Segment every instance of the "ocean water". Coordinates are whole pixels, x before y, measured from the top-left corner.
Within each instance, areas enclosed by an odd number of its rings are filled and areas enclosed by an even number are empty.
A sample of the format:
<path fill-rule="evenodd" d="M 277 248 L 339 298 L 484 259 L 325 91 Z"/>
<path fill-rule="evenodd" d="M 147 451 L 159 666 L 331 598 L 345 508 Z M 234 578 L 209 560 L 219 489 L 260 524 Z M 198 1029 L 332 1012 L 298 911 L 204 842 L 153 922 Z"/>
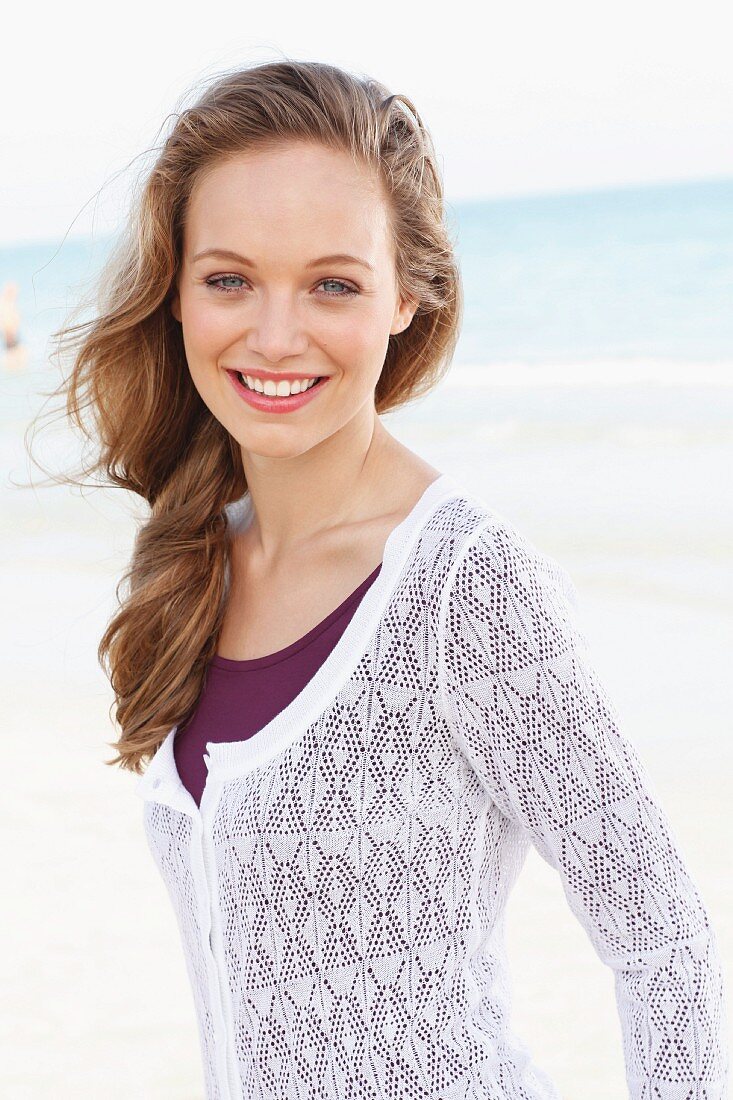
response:
<path fill-rule="evenodd" d="M 733 361 L 733 180 L 593 191 L 469 204 L 456 208 L 459 252 L 466 290 L 466 319 L 460 353 L 461 361 L 523 361 L 527 362 L 609 360 L 642 357 L 690 362 Z"/>
<path fill-rule="evenodd" d="M 447 204 L 447 216 L 463 276 L 466 309 L 455 362 L 583 362 L 644 357 L 689 362 L 733 361 L 733 183 L 731 179 Z M 48 333 L 63 321 L 66 308 L 75 302 L 81 282 L 91 281 L 111 242 L 97 237 L 0 248 L 0 284 L 11 278 L 19 283 L 24 335 L 40 365 Z"/>

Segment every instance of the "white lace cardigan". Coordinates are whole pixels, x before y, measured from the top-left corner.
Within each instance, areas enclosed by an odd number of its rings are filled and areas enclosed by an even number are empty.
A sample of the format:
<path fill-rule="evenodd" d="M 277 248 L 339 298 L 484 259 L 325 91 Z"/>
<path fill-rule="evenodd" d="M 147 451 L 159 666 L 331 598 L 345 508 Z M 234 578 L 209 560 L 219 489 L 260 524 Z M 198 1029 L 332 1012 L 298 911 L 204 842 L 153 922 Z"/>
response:
<path fill-rule="evenodd" d="M 726 1011 L 720 958 L 709 917 L 643 766 L 593 669 L 576 615 L 576 590 L 567 573 L 479 498 L 442 473 L 386 541 L 382 568 L 326 661 L 295 699 L 253 736 L 238 743 L 207 743 L 207 779 L 200 810 L 176 774 L 171 729 L 136 785 L 144 804 L 144 829 L 177 916 L 197 1013 L 207 1100 L 558 1100 L 558 1090 L 510 1026 L 511 985 L 504 942 L 504 911 L 531 842 L 561 877 L 564 894 L 602 962 L 613 970 L 629 1094 L 635 1100 L 719 1100 L 727 1095 Z M 248 510 L 248 494 L 229 509 L 232 524 Z"/>

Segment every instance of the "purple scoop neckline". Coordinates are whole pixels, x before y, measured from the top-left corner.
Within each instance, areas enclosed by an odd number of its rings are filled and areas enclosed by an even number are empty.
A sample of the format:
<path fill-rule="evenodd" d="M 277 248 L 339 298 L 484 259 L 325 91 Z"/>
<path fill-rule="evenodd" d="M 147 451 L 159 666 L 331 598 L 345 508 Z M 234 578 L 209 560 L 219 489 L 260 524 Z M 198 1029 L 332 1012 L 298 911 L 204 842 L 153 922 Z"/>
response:
<path fill-rule="evenodd" d="M 374 579 L 384 564 L 380 562 L 368 577 L 330 613 L 303 636 L 284 648 L 257 658 L 238 660 L 225 658 L 215 654 L 210 661 L 210 665 L 225 671 L 241 671 L 260 668 L 285 660 L 311 643 L 349 609 Z"/>

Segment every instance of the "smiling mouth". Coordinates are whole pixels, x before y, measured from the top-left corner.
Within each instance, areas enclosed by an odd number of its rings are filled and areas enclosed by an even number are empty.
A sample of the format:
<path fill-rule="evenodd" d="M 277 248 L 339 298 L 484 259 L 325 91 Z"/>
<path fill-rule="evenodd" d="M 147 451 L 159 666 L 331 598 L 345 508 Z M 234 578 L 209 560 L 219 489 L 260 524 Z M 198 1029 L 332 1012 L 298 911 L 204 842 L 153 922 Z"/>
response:
<path fill-rule="evenodd" d="M 237 378 L 241 384 L 251 392 L 260 394 L 266 397 L 285 397 L 292 396 L 306 392 L 323 381 L 326 376 L 313 376 L 309 378 L 297 379 L 283 379 L 276 382 L 274 379 L 262 379 L 253 375 L 248 375 L 236 370 L 228 371 Z"/>

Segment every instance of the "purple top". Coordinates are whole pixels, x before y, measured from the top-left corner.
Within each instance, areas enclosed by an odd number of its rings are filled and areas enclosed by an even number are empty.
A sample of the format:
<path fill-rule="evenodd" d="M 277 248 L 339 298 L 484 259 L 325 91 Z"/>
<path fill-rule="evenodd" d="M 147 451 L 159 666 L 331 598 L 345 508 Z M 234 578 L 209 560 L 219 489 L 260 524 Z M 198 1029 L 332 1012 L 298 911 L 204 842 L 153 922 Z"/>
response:
<path fill-rule="evenodd" d="M 233 660 L 215 655 L 210 661 L 195 711 L 186 724 L 178 727 L 173 739 L 174 760 L 182 782 L 199 806 L 207 774 L 204 758 L 207 742 L 229 742 L 246 740 L 263 727 L 296 697 L 328 656 L 345 630 L 361 599 L 381 569 L 381 564 L 330 614 L 298 640 L 277 652 L 247 660 Z"/>

